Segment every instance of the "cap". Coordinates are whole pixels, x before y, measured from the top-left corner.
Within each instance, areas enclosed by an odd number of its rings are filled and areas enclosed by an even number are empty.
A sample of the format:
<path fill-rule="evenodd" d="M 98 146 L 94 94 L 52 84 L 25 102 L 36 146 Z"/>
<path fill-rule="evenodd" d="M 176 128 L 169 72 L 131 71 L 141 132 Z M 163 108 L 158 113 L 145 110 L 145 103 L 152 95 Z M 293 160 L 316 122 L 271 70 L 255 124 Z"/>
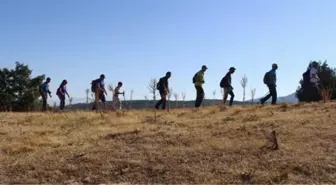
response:
<path fill-rule="evenodd" d="M 234 67 L 230 67 L 229 70 L 233 70 L 233 71 L 237 69 Z"/>
<path fill-rule="evenodd" d="M 100 75 L 101 78 L 105 78 L 105 75 L 103 74 Z"/>
<path fill-rule="evenodd" d="M 208 69 L 206 65 L 204 65 L 203 64 L 202 69 L 205 68 L 203 69 Z"/>

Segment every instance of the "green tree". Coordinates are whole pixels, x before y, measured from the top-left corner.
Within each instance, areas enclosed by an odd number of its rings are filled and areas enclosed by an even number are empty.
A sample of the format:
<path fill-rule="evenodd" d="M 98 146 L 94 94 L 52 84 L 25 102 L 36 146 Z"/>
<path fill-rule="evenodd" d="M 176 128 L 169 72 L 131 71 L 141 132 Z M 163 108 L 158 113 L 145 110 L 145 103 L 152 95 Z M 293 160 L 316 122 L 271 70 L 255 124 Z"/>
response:
<path fill-rule="evenodd" d="M 0 110 L 5 111 L 24 111 L 33 110 L 41 107 L 36 107 L 40 104 L 39 100 L 39 89 L 38 91 L 39 86 L 43 81 L 46 75 L 42 75 L 32 78 L 31 76 L 32 70 L 26 65 L 17 61 L 14 69 L 8 69 L 6 68 L 0 69 L 0 104 L 1 106 Z"/>
<path fill-rule="evenodd" d="M 329 66 L 326 60 L 323 62 L 320 61 L 316 63 L 318 63 L 317 72 L 318 70 L 318 75 L 321 81 L 320 82 L 319 87 L 320 89 L 331 88 L 332 90 L 332 99 L 336 98 L 336 91 L 334 87 L 335 87 L 336 83 L 336 69 Z M 299 101 L 311 101 L 314 99 L 313 95 L 306 91 L 309 91 L 308 88 L 303 88 L 304 86 L 302 78 L 299 83 L 301 83 L 296 91 L 296 97 L 297 97 Z M 317 100 L 321 100 L 321 97 L 318 97 Z"/>

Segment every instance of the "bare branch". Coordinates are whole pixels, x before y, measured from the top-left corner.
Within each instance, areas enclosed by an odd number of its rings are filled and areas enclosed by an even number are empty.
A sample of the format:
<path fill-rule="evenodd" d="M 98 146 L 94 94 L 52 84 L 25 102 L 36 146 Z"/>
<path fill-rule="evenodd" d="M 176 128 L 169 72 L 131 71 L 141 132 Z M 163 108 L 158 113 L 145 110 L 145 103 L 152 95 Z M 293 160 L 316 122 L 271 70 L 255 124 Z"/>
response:
<path fill-rule="evenodd" d="M 156 92 L 157 80 L 153 78 L 154 79 L 151 79 L 149 83 L 147 89 L 148 87 L 149 92 L 153 95 L 153 99 L 155 102 L 156 98 Z"/>
<path fill-rule="evenodd" d="M 252 101 L 251 99 L 253 105 L 254 102 L 255 94 L 256 93 L 256 89 L 251 87 L 250 94 L 251 92 L 251 97 Z"/>
<path fill-rule="evenodd" d="M 183 92 L 181 94 L 183 102 L 183 108 L 185 108 L 185 104 L 186 94 L 187 93 Z"/>
<path fill-rule="evenodd" d="M 178 105 L 179 94 L 177 93 L 172 94 L 174 95 L 175 101 L 175 108 L 179 106 Z"/>
<path fill-rule="evenodd" d="M 245 93 L 247 82 L 248 84 L 248 79 L 246 75 L 244 75 L 241 80 L 241 85 L 243 89 L 243 101 L 245 104 L 245 97 L 246 93 Z"/>
<path fill-rule="evenodd" d="M 168 99 L 169 100 L 170 100 L 173 93 L 173 88 L 169 88 Z"/>

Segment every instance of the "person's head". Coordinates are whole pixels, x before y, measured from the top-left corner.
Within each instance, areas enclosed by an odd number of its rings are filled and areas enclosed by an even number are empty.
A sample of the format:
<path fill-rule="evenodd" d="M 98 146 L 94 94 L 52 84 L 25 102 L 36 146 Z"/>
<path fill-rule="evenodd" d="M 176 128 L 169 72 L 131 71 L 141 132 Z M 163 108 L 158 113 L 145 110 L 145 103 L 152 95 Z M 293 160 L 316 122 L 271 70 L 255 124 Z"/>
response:
<path fill-rule="evenodd" d="M 278 65 L 275 63 L 272 64 L 272 69 L 275 70 L 279 69 L 278 68 Z"/>
<path fill-rule="evenodd" d="M 171 77 L 171 72 L 169 70 L 166 74 L 166 77 L 169 78 Z"/>
<path fill-rule="evenodd" d="M 208 69 L 206 65 L 203 65 L 201 70 L 204 72 Z"/>
<path fill-rule="evenodd" d="M 236 68 L 232 67 L 230 67 L 229 70 L 230 73 L 233 74 L 235 72 Z"/>
<path fill-rule="evenodd" d="M 318 67 L 318 63 L 315 61 L 313 61 L 311 65 L 312 67 L 317 68 Z"/>
<path fill-rule="evenodd" d="M 105 75 L 103 74 L 100 75 L 100 80 L 104 80 L 105 79 Z"/>
<path fill-rule="evenodd" d="M 118 87 L 122 87 L 123 83 L 122 82 L 118 82 Z"/>
<path fill-rule="evenodd" d="M 61 84 L 63 86 L 67 85 L 67 80 L 64 79 Z"/>
<path fill-rule="evenodd" d="M 51 78 L 49 76 L 46 80 L 47 83 L 50 83 L 51 82 Z"/>

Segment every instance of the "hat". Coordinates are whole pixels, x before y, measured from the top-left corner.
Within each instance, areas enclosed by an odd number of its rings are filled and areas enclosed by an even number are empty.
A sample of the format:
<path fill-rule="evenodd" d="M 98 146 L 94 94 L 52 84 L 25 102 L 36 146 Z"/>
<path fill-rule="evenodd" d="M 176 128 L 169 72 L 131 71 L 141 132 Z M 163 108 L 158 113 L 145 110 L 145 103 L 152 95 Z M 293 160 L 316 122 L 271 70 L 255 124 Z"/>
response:
<path fill-rule="evenodd" d="M 105 75 L 103 74 L 100 75 L 101 78 L 105 78 Z"/>
<path fill-rule="evenodd" d="M 208 69 L 206 65 L 204 65 L 203 64 L 202 69 L 205 68 L 203 69 Z"/>
<path fill-rule="evenodd" d="M 234 67 L 230 67 L 229 70 L 232 71 L 236 70 L 236 68 Z"/>

